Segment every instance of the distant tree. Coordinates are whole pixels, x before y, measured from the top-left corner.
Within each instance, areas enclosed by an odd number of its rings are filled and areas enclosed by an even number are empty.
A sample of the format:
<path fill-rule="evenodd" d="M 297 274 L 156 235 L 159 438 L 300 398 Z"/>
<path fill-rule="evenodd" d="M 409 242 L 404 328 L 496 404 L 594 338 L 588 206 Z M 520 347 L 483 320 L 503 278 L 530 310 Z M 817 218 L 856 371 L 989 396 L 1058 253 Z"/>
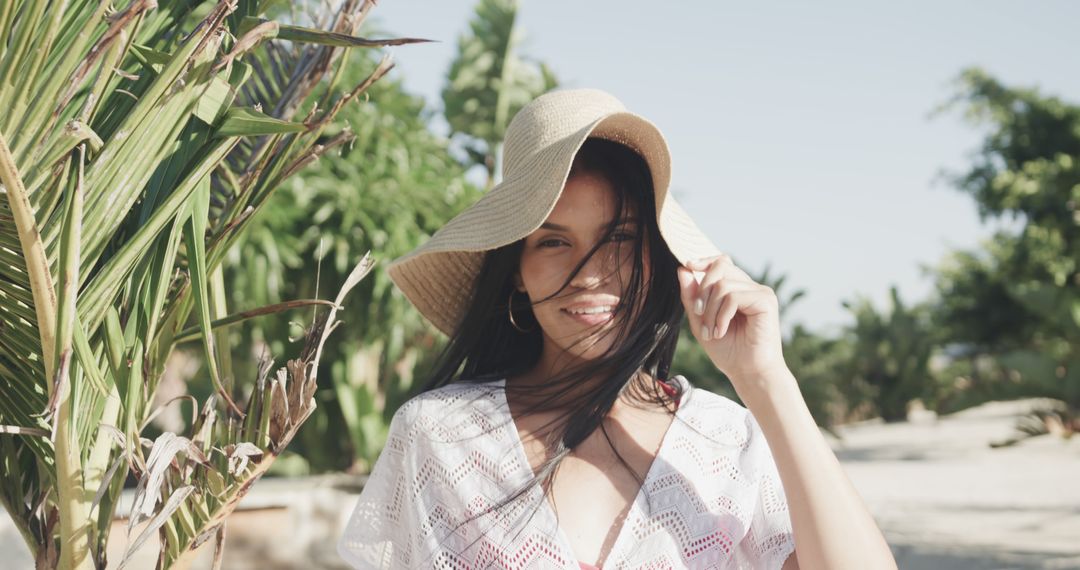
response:
<path fill-rule="evenodd" d="M 452 130 L 452 136 L 460 140 L 471 164 L 481 164 L 487 172 L 487 188 L 491 189 L 501 166 L 501 147 L 509 121 L 523 106 L 540 94 L 557 86 L 556 77 L 546 64 L 519 55 L 518 47 L 522 39 L 521 29 L 516 24 L 518 5 L 517 0 L 480 0 L 470 26 L 471 33 L 459 36 L 457 57 L 451 65 L 442 94 L 445 116 Z"/>
<path fill-rule="evenodd" d="M 789 309 L 795 302 L 804 297 L 807 293 L 805 289 L 796 289 L 786 296 L 785 295 L 787 288 L 785 285 L 789 276 L 782 274 L 773 276 L 773 270 L 771 264 L 767 264 L 760 274 L 751 277 L 756 281 L 773 289 L 778 298 L 779 304 L 779 314 L 782 320 Z"/>
<path fill-rule="evenodd" d="M 842 374 L 843 390 L 848 396 L 850 406 L 854 406 L 864 401 L 872 404 L 875 412 L 889 422 L 906 418 L 907 404 L 913 399 L 931 399 L 935 394 L 929 364 L 938 340 L 934 335 L 928 306 L 923 303 L 908 307 L 903 303 L 896 287 L 890 287 L 891 308 L 886 312 L 880 312 L 865 297 L 842 303 L 854 315 L 855 321 L 847 331 L 852 347 L 848 370 Z"/>
<path fill-rule="evenodd" d="M 1016 395 L 1037 395 L 1061 398 L 1074 408 L 1080 407 L 1080 231 L 1080 107 L 1030 89 L 1007 87 L 980 69 L 968 69 L 960 75 L 958 92 L 941 110 L 962 107 L 968 120 L 988 131 L 969 170 L 949 176 L 954 186 L 974 197 L 981 219 L 1009 217 L 1022 225 L 1017 232 L 998 231 L 979 251 L 955 252 L 936 269 L 938 297 L 934 311 L 949 340 L 963 347 L 969 356 L 990 355 L 1003 367 Z"/>
<path fill-rule="evenodd" d="M 854 396 L 849 392 L 853 384 L 848 381 L 853 352 L 853 343 L 848 335 L 829 335 L 819 333 L 797 323 L 784 341 L 783 351 L 787 365 L 797 379 L 801 392 L 816 423 L 836 435 L 831 428 L 850 419 L 865 419 L 859 415 L 852 417 L 852 413 L 872 413 L 856 406 L 865 400 L 864 392 L 858 391 Z"/>

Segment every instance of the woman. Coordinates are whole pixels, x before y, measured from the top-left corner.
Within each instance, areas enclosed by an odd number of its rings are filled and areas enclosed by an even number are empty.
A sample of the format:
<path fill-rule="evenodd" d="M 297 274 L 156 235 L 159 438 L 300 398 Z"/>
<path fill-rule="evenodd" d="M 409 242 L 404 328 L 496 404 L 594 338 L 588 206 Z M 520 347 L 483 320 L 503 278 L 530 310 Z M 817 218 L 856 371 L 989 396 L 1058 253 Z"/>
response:
<path fill-rule="evenodd" d="M 503 182 L 439 230 L 428 242 L 388 266 L 390 277 L 422 314 L 451 338 L 427 387 L 394 413 L 386 446 L 373 468 L 338 547 L 342 556 L 357 568 L 852 568 L 896 568 L 886 542 L 814 423 L 782 356 L 776 296 L 721 254 L 668 193 L 671 159 L 662 134 L 647 120 L 630 112 L 613 96 L 592 88 L 547 92 L 524 107 L 507 127 Z M 668 375 L 684 315 L 713 363 L 729 378 L 747 408 Z"/>

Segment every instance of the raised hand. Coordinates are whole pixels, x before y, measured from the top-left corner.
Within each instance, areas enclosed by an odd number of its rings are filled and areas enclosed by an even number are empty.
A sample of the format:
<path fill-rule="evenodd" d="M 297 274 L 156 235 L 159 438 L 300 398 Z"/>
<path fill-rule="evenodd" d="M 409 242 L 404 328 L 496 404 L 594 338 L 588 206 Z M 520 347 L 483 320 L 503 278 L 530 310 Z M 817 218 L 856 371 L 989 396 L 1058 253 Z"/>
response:
<path fill-rule="evenodd" d="M 768 377 L 769 373 L 787 368 L 782 352 L 782 340 L 779 321 L 779 304 L 773 288 L 755 282 L 748 274 L 734 264 L 726 253 L 689 262 L 677 269 L 682 301 L 687 312 L 694 335 L 703 346 L 714 365 L 730 379 L 738 392 L 744 379 Z M 704 272 L 699 283 L 694 272 Z"/>

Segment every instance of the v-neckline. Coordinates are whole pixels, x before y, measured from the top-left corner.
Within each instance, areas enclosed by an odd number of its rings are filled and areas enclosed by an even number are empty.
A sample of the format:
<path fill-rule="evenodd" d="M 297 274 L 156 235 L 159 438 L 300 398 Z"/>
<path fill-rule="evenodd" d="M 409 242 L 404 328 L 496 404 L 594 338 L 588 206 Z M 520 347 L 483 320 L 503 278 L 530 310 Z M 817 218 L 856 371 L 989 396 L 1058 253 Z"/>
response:
<path fill-rule="evenodd" d="M 685 390 L 675 410 L 673 419 L 666 429 L 653 459 L 633 500 L 629 505 L 621 522 L 614 541 L 601 566 L 589 566 L 601 570 L 609 564 L 613 556 L 620 554 L 627 525 L 636 509 L 640 508 L 639 503 L 644 500 L 647 486 L 652 482 L 661 459 L 669 445 L 674 430 L 690 400 Z M 535 482 L 528 491 L 532 495 L 539 493 L 545 515 L 554 527 L 561 547 L 572 559 L 567 567 L 574 570 L 580 570 L 580 563 L 570 541 L 558 519 L 554 507 L 546 497 L 540 484 Z M 518 457 L 522 461 L 525 472 L 531 480 L 535 476 L 527 452 L 519 434 L 516 421 L 513 417 L 506 394 L 506 377 L 496 382 L 500 388 L 499 393 L 512 430 L 511 434 Z"/>

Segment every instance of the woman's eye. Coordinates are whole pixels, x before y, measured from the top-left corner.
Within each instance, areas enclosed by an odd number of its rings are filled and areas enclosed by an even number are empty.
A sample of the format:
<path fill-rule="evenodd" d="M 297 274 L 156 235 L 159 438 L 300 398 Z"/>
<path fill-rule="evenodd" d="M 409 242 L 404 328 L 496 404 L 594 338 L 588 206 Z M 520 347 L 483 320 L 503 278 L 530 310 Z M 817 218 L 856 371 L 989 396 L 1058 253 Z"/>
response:
<path fill-rule="evenodd" d="M 611 241 L 627 241 L 635 238 L 635 234 L 623 232 L 612 234 Z M 549 239 L 537 243 L 537 246 L 542 248 L 551 247 L 555 247 L 565 243 L 563 240 L 555 239 Z"/>

